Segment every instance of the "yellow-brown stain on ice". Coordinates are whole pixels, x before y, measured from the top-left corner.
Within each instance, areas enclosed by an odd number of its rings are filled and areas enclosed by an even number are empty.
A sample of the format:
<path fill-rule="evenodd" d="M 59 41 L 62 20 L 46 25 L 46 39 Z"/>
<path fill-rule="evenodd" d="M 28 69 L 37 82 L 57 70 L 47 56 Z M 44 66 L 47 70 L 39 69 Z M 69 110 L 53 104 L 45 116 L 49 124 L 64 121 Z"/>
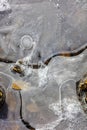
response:
<path fill-rule="evenodd" d="M 38 112 L 40 110 L 36 103 L 32 103 L 27 106 L 27 110 L 30 112 Z"/>
<path fill-rule="evenodd" d="M 30 86 L 30 84 L 24 81 L 21 80 L 17 80 L 12 83 L 12 88 L 15 90 L 28 90 Z"/>
<path fill-rule="evenodd" d="M 16 100 L 13 94 L 11 93 L 13 92 L 9 92 L 7 95 L 7 100 L 8 106 L 10 110 L 10 111 L 14 112 L 16 108 L 17 102 L 16 104 Z"/>

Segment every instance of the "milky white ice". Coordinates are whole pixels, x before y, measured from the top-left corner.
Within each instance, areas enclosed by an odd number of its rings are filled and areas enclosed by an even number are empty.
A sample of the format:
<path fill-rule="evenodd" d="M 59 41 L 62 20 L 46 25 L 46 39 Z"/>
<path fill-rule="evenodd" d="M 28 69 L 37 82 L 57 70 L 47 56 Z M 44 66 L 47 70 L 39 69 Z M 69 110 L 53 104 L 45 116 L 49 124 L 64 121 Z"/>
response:
<path fill-rule="evenodd" d="M 7 0 L 0 0 L 0 11 L 3 11 L 11 9 L 10 8 L 10 6 Z"/>

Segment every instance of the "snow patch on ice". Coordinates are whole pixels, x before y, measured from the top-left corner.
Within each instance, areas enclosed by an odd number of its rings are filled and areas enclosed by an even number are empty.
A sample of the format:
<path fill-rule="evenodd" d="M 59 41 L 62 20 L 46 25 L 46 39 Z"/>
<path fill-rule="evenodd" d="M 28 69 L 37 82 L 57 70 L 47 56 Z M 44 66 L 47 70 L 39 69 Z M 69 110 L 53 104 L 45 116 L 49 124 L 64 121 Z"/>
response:
<path fill-rule="evenodd" d="M 7 0 L 0 0 L 0 11 L 10 10 L 9 9 L 11 8 Z"/>
<path fill-rule="evenodd" d="M 43 87 L 44 86 L 47 84 L 47 79 L 48 67 L 46 66 L 45 68 L 41 68 L 38 70 L 39 82 L 39 87 Z"/>

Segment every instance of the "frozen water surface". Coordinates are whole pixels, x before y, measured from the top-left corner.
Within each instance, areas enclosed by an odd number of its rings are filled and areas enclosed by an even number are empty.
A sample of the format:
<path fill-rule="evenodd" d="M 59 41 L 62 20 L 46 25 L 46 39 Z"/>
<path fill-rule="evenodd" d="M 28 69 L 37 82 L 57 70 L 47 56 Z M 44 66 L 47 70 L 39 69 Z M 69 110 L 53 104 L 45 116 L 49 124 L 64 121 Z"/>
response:
<path fill-rule="evenodd" d="M 87 130 L 87 116 L 84 112 L 82 107 L 77 97 L 76 90 L 76 84 L 83 76 L 86 72 L 87 68 L 87 50 L 84 51 L 76 56 L 70 57 L 57 56 L 51 60 L 48 66 L 43 67 L 43 61 L 55 53 L 60 52 L 73 51 L 84 45 L 87 45 L 87 0 L 25 0 L 15 0 L 4 1 L 0 0 L 0 58 L 8 59 L 13 61 L 15 63 L 6 63 L 0 62 L 0 85 L 4 87 L 6 95 L 6 99 L 5 103 L 0 110 L 0 130 L 25 130 L 29 129 L 32 130 L 32 128 L 28 128 L 21 120 L 20 111 L 21 100 L 22 99 L 22 104 L 21 108 L 22 118 L 32 126 L 36 130 Z M 12 73 L 10 68 L 14 65 L 17 60 L 22 59 L 27 62 L 23 66 L 25 73 L 23 77 L 16 73 L 17 74 Z M 41 63 L 42 67 L 39 69 L 33 69 L 32 66 L 28 68 L 27 63 Z M 19 88 L 16 90 L 12 89 L 12 87 L 16 88 L 18 84 Z M 21 94 L 21 98 L 20 100 L 20 92 Z"/>

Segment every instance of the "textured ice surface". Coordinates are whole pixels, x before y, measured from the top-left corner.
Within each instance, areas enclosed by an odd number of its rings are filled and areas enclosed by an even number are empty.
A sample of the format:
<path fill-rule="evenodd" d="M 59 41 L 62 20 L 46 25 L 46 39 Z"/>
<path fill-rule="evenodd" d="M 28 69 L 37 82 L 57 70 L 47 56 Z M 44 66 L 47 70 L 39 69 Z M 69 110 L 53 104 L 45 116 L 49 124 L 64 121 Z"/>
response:
<path fill-rule="evenodd" d="M 24 82 L 29 83 L 29 87 L 25 87 L 26 89 L 21 90 L 21 92 L 23 103 L 22 110 L 23 118 L 38 130 L 87 130 L 87 119 L 86 115 L 83 110 L 82 107 L 77 98 L 76 91 L 76 82 L 80 80 L 86 72 L 87 68 L 87 49 L 84 52 L 76 56 L 72 57 L 64 57 L 58 56 L 51 60 L 51 61 L 47 67 L 34 70 L 34 69 L 28 67 L 28 66 L 24 65 L 25 69 L 26 76 L 21 77 L 17 74 L 13 74 L 10 70 L 10 68 L 13 64 L 0 63 L 0 82 L 5 86 L 6 92 L 6 106 L 3 110 L 2 114 L 0 114 L 0 130 L 28 130 L 21 121 L 20 118 L 20 100 L 18 91 L 13 90 L 11 85 L 15 80 L 15 82 L 23 80 Z M 26 56 L 30 58 L 31 63 L 37 63 L 42 61 L 51 55 L 57 52 L 70 51 L 74 50 L 78 48 L 87 43 L 87 1 L 85 0 L 40 0 L 9 0 L 9 3 L 7 3 L 7 8 L 9 4 L 10 9 L 3 10 L 6 8 L 1 7 L 3 2 L 4 1 L 0 1 L 0 57 L 8 58 L 15 61 Z M 21 40 L 25 35 L 31 37 L 34 43 L 33 47 L 29 48 L 30 45 L 26 47 L 27 43 L 29 39 L 23 41 L 21 46 Z M 40 52 L 41 57 L 37 56 Z M 20 48 L 24 46 L 26 48 Z M 24 83 L 22 87 L 24 87 Z"/>

